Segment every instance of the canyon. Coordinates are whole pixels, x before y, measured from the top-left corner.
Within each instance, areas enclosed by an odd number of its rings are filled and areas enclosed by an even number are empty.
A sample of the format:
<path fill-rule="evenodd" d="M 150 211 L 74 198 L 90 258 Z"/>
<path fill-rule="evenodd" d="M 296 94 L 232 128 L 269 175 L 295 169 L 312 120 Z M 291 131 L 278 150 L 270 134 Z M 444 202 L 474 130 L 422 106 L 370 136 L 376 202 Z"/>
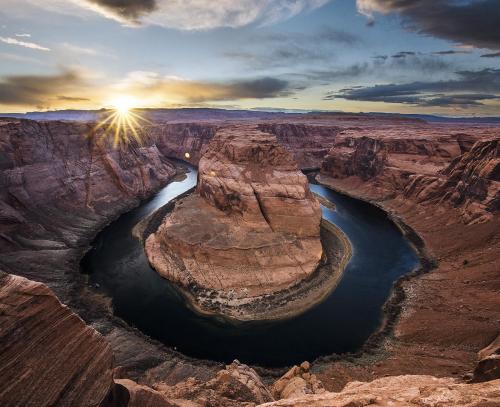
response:
<path fill-rule="evenodd" d="M 0 399 L 4 405 L 70 405 L 76 398 L 84 405 L 235 405 L 289 405 L 346 406 L 393 402 L 397 405 L 494 405 L 500 401 L 498 350 L 499 318 L 500 188 L 500 128 L 483 124 L 430 124 L 420 120 L 371 115 L 309 114 L 244 120 L 202 119 L 175 123 L 151 123 L 147 129 L 150 136 L 143 145 L 131 144 L 122 149 L 113 149 L 110 143 L 96 143 L 93 123 L 0 119 L 0 262 L 1 276 L 1 348 L 0 366 L 1 388 Z M 79 273 L 79 262 L 98 230 L 160 188 L 177 174 L 170 157 L 186 160 L 200 167 L 199 193 L 212 200 L 211 208 L 221 204 L 209 171 L 225 171 L 227 162 L 214 160 L 204 165 L 203 158 L 216 134 L 230 134 L 235 125 L 250 125 L 274 136 L 304 170 L 326 186 L 382 207 L 419 249 L 423 268 L 399 280 L 386 307 L 386 322 L 357 355 L 327 355 L 282 376 L 286 370 L 252 368 L 238 362 L 225 366 L 220 363 L 191 359 L 151 339 L 114 316 L 108 299 L 86 283 L 86 277 Z M 18 378 L 25 371 L 24 380 L 34 384 L 29 394 Z M 53 393 L 43 390 L 53 385 Z"/>

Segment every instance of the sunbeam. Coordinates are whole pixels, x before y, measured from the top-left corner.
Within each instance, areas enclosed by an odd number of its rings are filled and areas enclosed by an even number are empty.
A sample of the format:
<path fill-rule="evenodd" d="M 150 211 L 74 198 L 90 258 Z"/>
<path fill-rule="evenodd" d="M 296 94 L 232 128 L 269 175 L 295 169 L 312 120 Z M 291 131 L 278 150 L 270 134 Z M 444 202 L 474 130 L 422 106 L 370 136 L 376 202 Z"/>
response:
<path fill-rule="evenodd" d="M 102 142 L 106 140 L 112 140 L 113 148 L 125 147 L 133 141 L 142 146 L 147 136 L 144 126 L 152 123 L 137 113 L 133 111 L 134 102 L 132 98 L 128 96 L 122 96 L 115 99 L 110 103 L 114 106 L 112 110 L 107 111 L 106 115 L 94 128 L 94 135 L 98 130 L 103 129 L 102 134 L 99 135 L 97 142 Z"/>

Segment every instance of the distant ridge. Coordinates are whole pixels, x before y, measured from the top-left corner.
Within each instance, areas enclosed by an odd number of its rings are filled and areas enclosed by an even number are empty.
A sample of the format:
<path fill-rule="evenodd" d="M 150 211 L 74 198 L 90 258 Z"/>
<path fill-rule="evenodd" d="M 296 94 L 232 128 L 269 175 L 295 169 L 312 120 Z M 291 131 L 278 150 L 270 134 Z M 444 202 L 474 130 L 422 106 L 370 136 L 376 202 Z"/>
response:
<path fill-rule="evenodd" d="M 158 121 L 203 120 L 271 119 L 280 117 L 321 116 L 362 116 L 404 118 L 436 123 L 455 123 L 500 124 L 500 117 L 452 117 L 424 114 L 383 113 L 379 112 L 356 113 L 336 111 L 317 111 L 313 110 L 307 111 L 270 109 L 256 110 L 258 109 L 245 110 L 210 108 L 139 108 L 133 110 L 140 111 L 147 119 Z M 98 121 L 109 110 L 105 109 L 95 110 L 69 110 L 38 111 L 23 113 L 0 113 L 0 117 L 26 119 L 42 121 L 54 120 L 69 121 Z"/>

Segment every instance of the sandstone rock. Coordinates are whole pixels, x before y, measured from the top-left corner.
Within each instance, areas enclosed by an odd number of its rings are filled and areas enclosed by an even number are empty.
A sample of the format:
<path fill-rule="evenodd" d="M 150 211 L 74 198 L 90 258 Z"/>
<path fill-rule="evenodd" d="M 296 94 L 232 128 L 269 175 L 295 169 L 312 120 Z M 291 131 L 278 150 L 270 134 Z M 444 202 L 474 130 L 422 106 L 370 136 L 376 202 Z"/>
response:
<path fill-rule="evenodd" d="M 299 397 L 306 394 L 320 394 L 325 391 L 320 380 L 317 379 L 316 375 L 309 373 L 310 366 L 309 362 L 305 361 L 299 366 L 292 367 L 289 371 L 273 384 L 272 391 L 273 396 L 276 400 L 281 399 L 289 399 Z"/>
<path fill-rule="evenodd" d="M 448 203 L 453 206 L 461 208 L 463 218 L 466 223 L 484 222 L 500 211 L 500 140 L 488 140 L 475 143 L 471 149 L 453 160 L 448 166 L 435 176 L 419 175 L 411 175 L 404 192 L 407 197 L 414 196 L 420 203 Z"/>
<path fill-rule="evenodd" d="M 50 290 L 43 284 L 34 282 L 21 277 L 0 273 L 0 405 L 5 407 L 18 406 L 22 407 L 65 406 L 98 406 L 106 396 L 112 387 L 112 365 L 113 359 L 110 347 L 95 330 L 85 325 L 83 321 L 67 307 L 62 305 Z"/>
<path fill-rule="evenodd" d="M 500 380 L 476 384 L 467 384 L 459 383 L 452 379 L 446 378 L 439 379 L 432 376 L 408 376 L 392 376 L 378 379 L 368 383 L 358 382 L 351 382 L 339 393 L 326 392 L 321 394 L 309 395 L 262 404 L 260 407 L 359 407 L 376 405 L 400 407 L 420 406 L 433 407 L 464 407 L 495 406 L 500 404 Z"/>
<path fill-rule="evenodd" d="M 184 402 L 189 401 L 195 406 L 234 407 L 252 406 L 273 400 L 271 394 L 262 382 L 261 379 L 255 371 L 246 365 L 235 360 L 232 364 L 226 366 L 226 368 L 218 372 L 214 378 L 208 381 L 204 382 L 191 378 L 174 386 L 169 386 L 164 383 L 157 383 L 155 386 L 156 390 L 173 402 L 182 406 Z"/>
<path fill-rule="evenodd" d="M 321 171 L 335 178 L 343 178 L 351 176 L 358 176 L 365 181 L 378 175 L 382 172 L 387 160 L 387 149 L 384 142 L 379 140 L 366 137 L 362 137 L 358 139 L 352 138 L 336 145 L 330 150 L 322 165 Z"/>
<path fill-rule="evenodd" d="M 133 206 L 166 183 L 176 172 L 172 164 L 165 159 L 151 141 L 146 140 L 144 145 L 131 144 L 121 149 L 114 149 L 111 142 L 104 140 L 99 141 L 102 134 L 93 130 L 95 125 L 91 123 L 53 122 L 41 122 L 8 119 L 0 121 L 0 235 L 7 238 L 0 238 L 0 265 L 3 270 L 47 283 L 65 303 L 72 282 L 67 281 L 69 268 L 79 260 L 78 249 L 85 248 L 96 232 L 119 213 Z"/>
<path fill-rule="evenodd" d="M 108 401 L 108 407 L 178 407 L 178 404 L 169 401 L 165 396 L 158 392 L 147 386 L 140 385 L 131 380 L 125 379 L 114 380 L 115 382 L 112 395 Z"/>
<path fill-rule="evenodd" d="M 201 157 L 204 153 L 209 142 L 213 138 L 218 127 L 218 125 L 211 123 L 170 123 L 168 124 L 158 124 L 151 126 L 150 131 L 153 139 L 154 139 L 159 150 L 165 157 L 171 157 L 187 161 L 195 165 L 197 165 Z"/>
<path fill-rule="evenodd" d="M 171 214 L 166 217 L 157 232 L 148 237 L 145 247 L 151 264 L 161 275 L 186 287 L 194 286 L 217 293 L 212 296 L 244 301 L 291 287 L 314 272 L 322 256 L 322 249 L 319 234 L 321 214 L 320 205 L 309 190 L 307 179 L 299 170 L 291 157 L 284 148 L 277 144 L 275 137 L 248 127 L 240 127 L 221 130 L 212 141 L 199 166 L 199 180 L 196 193 L 178 202 Z"/>
<path fill-rule="evenodd" d="M 311 125 L 300 123 L 290 123 L 284 122 L 282 123 L 268 123 L 260 124 L 259 127 L 262 131 L 276 135 L 278 142 L 284 146 L 291 153 L 301 169 L 310 169 L 319 168 L 323 159 L 327 154 L 331 146 L 333 145 L 338 133 L 341 131 L 341 127 L 333 125 Z"/>
<path fill-rule="evenodd" d="M 483 349 L 478 353 L 479 361 L 474 371 L 473 378 L 475 382 L 487 381 L 489 380 L 500 379 L 500 334 L 492 343 Z"/>

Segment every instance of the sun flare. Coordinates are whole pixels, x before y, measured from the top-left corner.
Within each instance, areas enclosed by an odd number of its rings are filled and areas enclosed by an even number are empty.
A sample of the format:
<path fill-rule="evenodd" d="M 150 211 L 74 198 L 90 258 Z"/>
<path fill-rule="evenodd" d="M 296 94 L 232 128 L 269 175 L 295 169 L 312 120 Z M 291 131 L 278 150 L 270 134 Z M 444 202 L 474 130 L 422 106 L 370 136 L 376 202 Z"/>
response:
<path fill-rule="evenodd" d="M 137 108 L 137 101 L 132 97 L 128 95 L 121 95 L 111 100 L 108 104 L 114 108 L 105 112 L 105 117 L 97 125 L 94 129 L 94 133 L 98 131 L 102 132 L 96 141 L 100 142 L 107 140 L 111 140 L 114 148 L 126 146 L 133 142 L 140 146 L 144 143 L 147 134 L 145 130 L 146 126 L 150 122 L 139 114 L 133 110 Z"/>
<path fill-rule="evenodd" d="M 129 114 L 131 109 L 133 109 L 136 105 L 137 104 L 135 100 L 130 96 L 126 95 L 122 95 L 122 96 L 117 97 L 111 101 L 111 105 L 113 106 L 114 110 L 120 114 L 125 115 Z"/>

